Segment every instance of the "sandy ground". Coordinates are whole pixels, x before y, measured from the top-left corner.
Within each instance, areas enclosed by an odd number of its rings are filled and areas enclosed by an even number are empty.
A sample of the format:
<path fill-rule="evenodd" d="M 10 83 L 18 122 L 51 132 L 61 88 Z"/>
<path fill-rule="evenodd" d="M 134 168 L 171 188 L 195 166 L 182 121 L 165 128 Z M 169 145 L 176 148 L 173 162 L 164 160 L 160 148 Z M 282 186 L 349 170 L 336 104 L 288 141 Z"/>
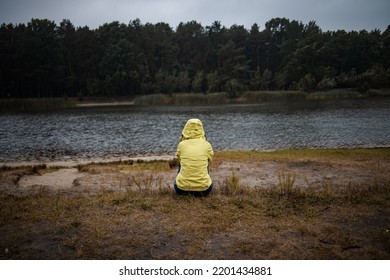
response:
<path fill-rule="evenodd" d="M 214 162 L 211 169 L 211 175 L 216 189 L 233 176 L 238 177 L 240 186 L 255 187 L 277 187 L 282 179 L 295 178 L 294 185 L 301 187 L 315 187 L 338 186 L 342 187 L 355 186 L 364 186 L 390 182 L 390 159 L 298 159 L 262 160 L 227 160 Z M 108 165 L 97 165 L 82 172 L 76 167 L 80 164 L 85 164 L 89 162 L 71 162 L 58 162 L 44 163 L 49 167 L 59 168 L 40 174 L 25 173 L 17 170 L 3 173 L 0 178 L 0 190 L 12 193 L 21 193 L 39 187 L 55 191 L 59 190 L 68 192 L 111 190 L 120 191 L 129 188 L 139 188 L 152 187 L 159 188 L 172 187 L 177 172 L 176 167 L 162 171 L 140 170 L 120 170 L 116 164 Z M 170 155 L 135 158 L 145 160 L 166 160 L 168 166 L 168 160 L 173 158 Z M 110 161 L 107 159 L 100 162 Z"/>
<path fill-rule="evenodd" d="M 318 158 L 268 159 L 248 158 L 237 160 L 216 156 L 210 170 L 216 192 L 206 199 L 179 198 L 166 192 L 166 187 L 171 190 L 177 171 L 169 157 L 147 157 L 142 160 L 163 159 L 163 163 L 147 164 L 132 162 L 82 165 L 88 162 L 45 162 L 47 168 L 27 167 L 15 162 L 18 168 L 1 167 L 0 176 L 0 192 L 2 199 L 0 206 L 0 259 L 222 259 L 389 259 L 390 250 L 389 237 L 390 214 L 388 188 L 390 180 L 390 159 L 385 152 L 383 157 Z M 294 186 L 305 188 L 317 188 L 325 191 L 316 196 L 310 191 L 301 195 L 275 195 L 281 192 L 245 192 L 232 195 L 223 191 L 232 180 L 241 187 L 258 188 L 280 187 L 280 181 L 294 178 Z M 152 192 L 142 191 L 148 188 L 164 188 L 150 196 Z M 347 188 L 345 192 L 336 193 L 341 188 Z M 131 188 L 142 192 L 127 192 Z M 360 196 L 369 196 L 366 201 Z M 328 186 L 331 191 L 326 197 Z"/>

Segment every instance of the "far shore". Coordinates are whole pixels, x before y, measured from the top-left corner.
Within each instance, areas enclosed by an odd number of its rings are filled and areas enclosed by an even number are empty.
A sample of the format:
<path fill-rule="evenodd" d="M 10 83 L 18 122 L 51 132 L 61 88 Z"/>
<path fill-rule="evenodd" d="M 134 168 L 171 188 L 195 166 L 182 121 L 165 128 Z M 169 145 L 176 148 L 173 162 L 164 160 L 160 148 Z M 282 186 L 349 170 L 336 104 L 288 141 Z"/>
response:
<path fill-rule="evenodd" d="M 112 106 L 146 106 L 173 105 L 177 106 L 184 105 L 188 106 L 197 105 L 213 105 L 236 104 L 255 104 L 270 101 L 286 100 L 288 101 L 311 100 L 327 100 L 381 98 L 388 98 L 390 95 L 390 89 L 373 89 L 366 92 L 360 92 L 356 89 L 351 88 L 349 89 L 335 89 L 324 91 L 309 92 L 285 90 L 263 91 L 245 91 L 233 94 L 225 92 L 199 93 L 178 93 L 166 94 L 158 93 L 135 96 L 109 97 L 89 97 L 83 98 L 69 97 L 48 98 L 0 99 L 0 112 L 48 111 L 53 110 L 73 108 L 84 108 Z"/>
<path fill-rule="evenodd" d="M 76 107 L 96 107 L 113 106 L 130 106 L 135 104 L 134 101 L 129 101 L 131 102 L 125 101 L 116 101 L 112 102 L 94 102 L 82 103 L 78 103 L 77 102 Z"/>

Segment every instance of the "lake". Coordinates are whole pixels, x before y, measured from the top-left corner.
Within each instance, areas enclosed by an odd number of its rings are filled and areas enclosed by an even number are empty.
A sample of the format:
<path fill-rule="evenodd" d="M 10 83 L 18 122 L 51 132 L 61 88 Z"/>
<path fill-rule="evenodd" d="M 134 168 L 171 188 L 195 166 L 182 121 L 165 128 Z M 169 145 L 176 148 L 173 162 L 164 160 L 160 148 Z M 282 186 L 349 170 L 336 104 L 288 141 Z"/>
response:
<path fill-rule="evenodd" d="M 390 99 L 372 99 L 313 101 L 280 101 L 249 105 L 193 106 L 164 106 L 148 107 L 126 106 L 83 108 L 72 109 L 43 113 L 14 113 L 0 114 L 0 162 L 4 163 L 13 161 L 82 159 L 145 155 L 174 154 L 184 125 L 189 118 L 199 118 L 203 122 L 207 138 L 215 150 L 266 150 L 296 148 L 337 148 L 390 146 Z"/>

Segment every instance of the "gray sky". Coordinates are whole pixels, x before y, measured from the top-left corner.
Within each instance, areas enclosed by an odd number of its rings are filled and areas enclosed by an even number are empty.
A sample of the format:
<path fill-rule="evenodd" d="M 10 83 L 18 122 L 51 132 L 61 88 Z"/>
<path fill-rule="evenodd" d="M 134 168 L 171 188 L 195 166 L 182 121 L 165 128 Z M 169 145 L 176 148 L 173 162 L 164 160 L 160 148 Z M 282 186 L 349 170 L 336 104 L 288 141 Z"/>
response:
<path fill-rule="evenodd" d="M 54 20 L 57 24 L 64 19 L 68 19 L 76 26 L 89 26 L 92 30 L 105 23 L 116 21 L 128 24 L 130 20 L 139 18 L 143 24 L 148 22 L 153 23 L 162 22 L 169 23 L 172 28 L 176 28 L 179 23 L 195 20 L 206 26 L 217 20 L 224 26 L 229 27 L 234 24 L 243 25 L 248 29 L 256 22 L 262 30 L 267 21 L 276 17 L 285 17 L 291 20 L 301 21 L 305 24 L 312 20 L 316 21 L 323 31 L 340 29 L 351 30 L 371 30 L 377 28 L 384 31 L 390 23 L 390 0 L 384 0 L 0 0 L 0 23 L 27 23 L 33 18 L 47 19 Z"/>

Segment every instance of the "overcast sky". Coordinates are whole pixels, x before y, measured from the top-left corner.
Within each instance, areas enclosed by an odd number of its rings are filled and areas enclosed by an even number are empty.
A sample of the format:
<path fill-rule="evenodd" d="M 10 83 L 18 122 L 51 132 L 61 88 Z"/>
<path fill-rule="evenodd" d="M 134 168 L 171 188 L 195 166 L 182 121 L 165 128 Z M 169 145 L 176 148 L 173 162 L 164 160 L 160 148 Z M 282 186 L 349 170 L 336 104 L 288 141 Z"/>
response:
<path fill-rule="evenodd" d="M 384 31 L 390 23 L 390 0 L 385 0 L 0 0 L 0 23 L 27 23 L 33 18 L 54 20 L 57 24 L 64 19 L 68 19 L 76 26 L 89 26 L 92 30 L 105 23 L 117 21 L 127 24 L 132 20 L 139 18 L 143 24 L 148 22 L 152 23 L 163 22 L 170 24 L 171 28 L 176 28 L 179 23 L 195 20 L 206 26 L 215 21 L 220 21 L 222 25 L 229 27 L 234 24 L 243 25 L 248 29 L 256 22 L 262 30 L 267 21 L 276 17 L 285 17 L 291 20 L 301 21 L 305 24 L 312 20 L 316 21 L 323 31 L 342 29 L 349 31 L 364 29 L 370 31 L 376 28 Z"/>

